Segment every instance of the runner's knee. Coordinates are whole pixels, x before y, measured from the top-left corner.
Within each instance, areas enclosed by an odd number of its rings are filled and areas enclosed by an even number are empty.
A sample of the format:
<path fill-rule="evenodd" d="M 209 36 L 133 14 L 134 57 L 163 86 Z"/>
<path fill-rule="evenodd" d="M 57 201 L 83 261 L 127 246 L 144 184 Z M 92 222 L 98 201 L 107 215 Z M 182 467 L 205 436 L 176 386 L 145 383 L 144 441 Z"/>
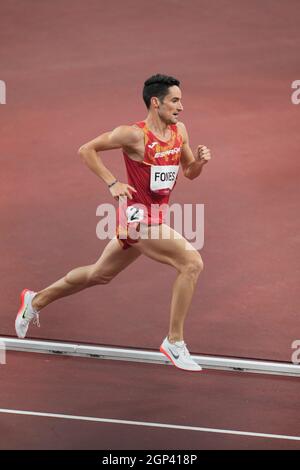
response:
<path fill-rule="evenodd" d="M 197 279 L 199 275 L 202 271 L 204 267 L 204 265 L 201 257 L 199 253 L 195 252 L 192 256 L 190 256 L 182 266 L 180 270 L 182 272 L 189 276 L 192 280 L 197 280 Z"/>

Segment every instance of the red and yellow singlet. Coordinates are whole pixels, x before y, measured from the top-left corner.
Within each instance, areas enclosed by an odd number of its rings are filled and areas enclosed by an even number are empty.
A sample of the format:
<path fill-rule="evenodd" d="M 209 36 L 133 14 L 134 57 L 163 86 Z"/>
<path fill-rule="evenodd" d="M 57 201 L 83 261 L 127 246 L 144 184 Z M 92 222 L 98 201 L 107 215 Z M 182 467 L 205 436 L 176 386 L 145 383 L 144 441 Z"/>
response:
<path fill-rule="evenodd" d="M 145 151 L 143 162 L 138 162 L 130 159 L 127 154 L 123 152 L 127 172 L 128 184 L 135 188 L 138 192 L 132 194 L 133 199 L 126 202 L 118 212 L 117 227 L 117 237 L 125 249 L 138 240 L 131 240 L 129 234 L 130 228 L 130 224 L 138 224 L 143 223 L 149 225 L 161 224 L 164 220 L 164 210 L 159 207 L 168 204 L 171 192 L 175 186 L 178 173 L 182 146 L 182 137 L 179 132 L 176 125 L 170 125 L 171 135 L 169 140 L 165 142 L 156 137 L 148 128 L 145 121 L 134 124 L 143 130 L 144 134 Z"/>

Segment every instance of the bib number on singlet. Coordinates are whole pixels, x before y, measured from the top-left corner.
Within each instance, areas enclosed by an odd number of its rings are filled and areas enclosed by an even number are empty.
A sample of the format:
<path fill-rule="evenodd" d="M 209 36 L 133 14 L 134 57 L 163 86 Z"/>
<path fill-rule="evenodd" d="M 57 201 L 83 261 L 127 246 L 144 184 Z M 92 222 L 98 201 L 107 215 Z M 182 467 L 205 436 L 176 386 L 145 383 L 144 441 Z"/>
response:
<path fill-rule="evenodd" d="M 179 169 L 179 165 L 151 165 L 150 190 L 155 191 L 166 189 L 172 190 L 176 180 Z"/>

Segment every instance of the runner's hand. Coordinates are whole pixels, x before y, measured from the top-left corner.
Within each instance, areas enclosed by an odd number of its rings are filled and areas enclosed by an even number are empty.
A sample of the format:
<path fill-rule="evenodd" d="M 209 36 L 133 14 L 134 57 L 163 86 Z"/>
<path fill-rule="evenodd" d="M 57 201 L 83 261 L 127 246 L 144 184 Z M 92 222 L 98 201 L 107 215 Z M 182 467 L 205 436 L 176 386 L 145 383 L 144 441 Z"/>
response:
<path fill-rule="evenodd" d="M 203 145 L 198 145 L 196 155 L 196 161 L 198 161 L 204 164 L 206 164 L 211 158 L 211 154 L 210 149 Z"/>
<path fill-rule="evenodd" d="M 133 187 L 127 184 L 118 182 L 115 184 L 110 188 L 109 189 L 114 199 L 118 200 L 120 196 L 121 197 L 128 197 L 129 199 L 133 199 L 132 198 L 131 192 L 138 192 Z"/>

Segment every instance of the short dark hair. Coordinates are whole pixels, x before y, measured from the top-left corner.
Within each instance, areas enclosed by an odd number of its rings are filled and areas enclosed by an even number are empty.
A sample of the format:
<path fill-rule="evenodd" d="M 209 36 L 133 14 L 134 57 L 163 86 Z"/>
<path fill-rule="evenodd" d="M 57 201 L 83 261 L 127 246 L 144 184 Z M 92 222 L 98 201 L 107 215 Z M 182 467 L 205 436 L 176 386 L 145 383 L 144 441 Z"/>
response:
<path fill-rule="evenodd" d="M 150 108 L 151 97 L 158 97 L 161 102 L 164 98 L 168 93 L 168 88 L 175 85 L 180 86 L 180 81 L 174 77 L 160 74 L 156 74 L 147 79 L 144 83 L 143 94 L 143 99 L 148 109 Z"/>

